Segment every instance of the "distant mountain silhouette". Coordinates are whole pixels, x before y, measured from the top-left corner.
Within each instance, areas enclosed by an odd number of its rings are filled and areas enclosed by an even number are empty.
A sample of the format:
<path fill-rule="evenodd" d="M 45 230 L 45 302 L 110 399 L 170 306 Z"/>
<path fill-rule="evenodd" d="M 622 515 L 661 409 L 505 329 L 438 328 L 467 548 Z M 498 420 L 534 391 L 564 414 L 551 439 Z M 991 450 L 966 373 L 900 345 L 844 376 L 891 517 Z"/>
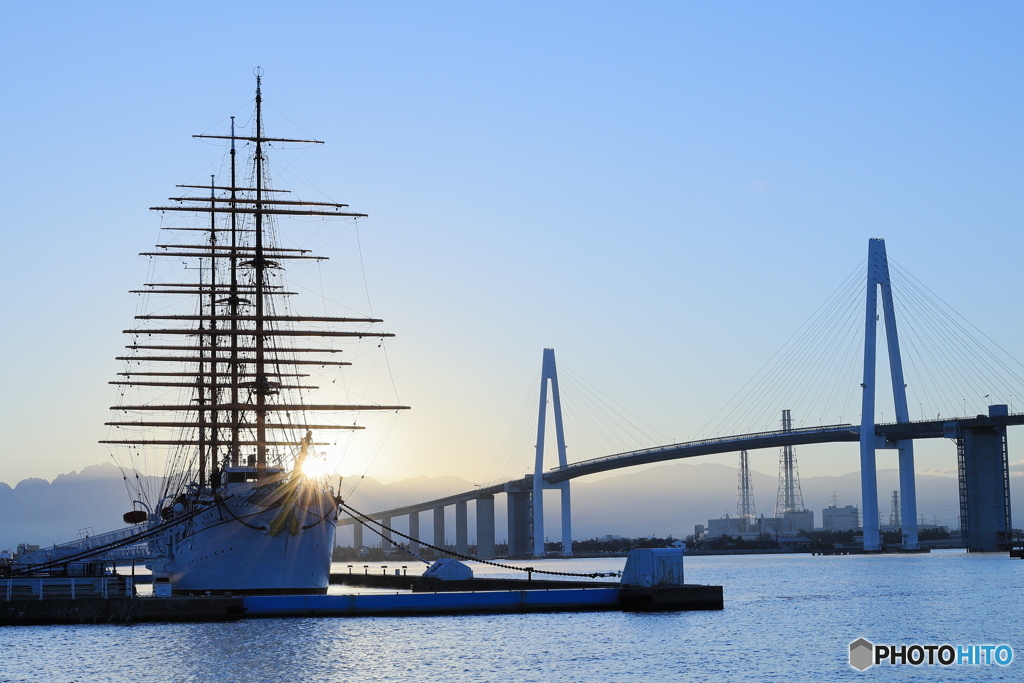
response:
<path fill-rule="evenodd" d="M 578 540 L 609 534 L 633 537 L 650 535 L 683 537 L 693 533 L 694 524 L 706 524 L 708 519 L 735 514 L 738 469 L 720 464 L 683 462 L 662 465 L 641 471 L 630 471 L 594 482 L 572 481 L 573 535 Z M 58 476 L 53 482 L 34 478 L 21 481 L 14 488 L 0 482 L 0 549 L 14 548 L 20 541 L 47 545 L 76 539 L 80 530 L 89 527 L 96 533 L 123 527 L 121 515 L 132 507 L 120 470 L 109 463 Z M 371 478 L 346 478 L 343 485 L 346 501 L 357 509 L 371 511 L 397 507 L 471 490 L 474 484 L 454 476 L 432 477 L 421 476 L 385 485 Z M 955 528 L 959 509 L 956 477 L 917 474 L 918 510 L 931 522 L 936 515 L 940 523 Z M 815 524 L 821 524 L 821 509 L 830 504 L 834 491 L 840 505 L 860 505 L 860 473 L 839 475 L 801 478 L 804 505 L 815 512 Z M 774 515 L 777 478 L 753 471 L 751 475 L 757 514 Z M 883 522 L 888 522 L 890 492 L 898 487 L 897 469 L 878 470 L 879 500 Z M 545 535 L 552 540 L 560 539 L 558 492 L 548 492 L 545 497 Z M 1015 470 L 1011 482 L 1015 527 L 1024 526 L 1024 476 Z M 504 500 L 499 496 L 496 502 L 496 537 L 499 542 L 507 538 Z M 428 542 L 433 536 L 432 514 L 421 514 L 419 535 Z M 446 537 L 453 542 L 455 534 L 454 510 L 446 509 Z M 472 504 L 469 510 L 470 539 L 475 539 L 475 517 Z M 344 528 L 339 535 L 340 544 L 349 544 L 352 532 Z M 380 543 L 375 534 L 364 532 L 364 544 Z M 395 529 L 407 531 L 407 518 L 396 518 Z"/>
<path fill-rule="evenodd" d="M 79 531 L 91 527 L 95 533 L 123 527 L 122 514 L 132 508 L 131 499 L 124 484 L 121 471 L 111 463 L 87 467 L 81 471 L 60 475 L 51 482 L 35 478 L 25 479 L 12 488 L 7 484 L 0 482 L 0 549 L 14 549 L 18 543 L 24 542 L 45 545 L 73 540 L 78 537 Z"/>

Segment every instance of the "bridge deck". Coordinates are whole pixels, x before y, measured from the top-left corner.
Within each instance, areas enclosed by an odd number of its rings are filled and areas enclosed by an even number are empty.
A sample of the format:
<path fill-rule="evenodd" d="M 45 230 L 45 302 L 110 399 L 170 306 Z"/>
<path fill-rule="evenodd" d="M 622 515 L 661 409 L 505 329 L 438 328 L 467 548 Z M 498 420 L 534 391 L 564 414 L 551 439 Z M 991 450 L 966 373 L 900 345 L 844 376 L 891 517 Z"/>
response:
<path fill-rule="evenodd" d="M 616 469 L 698 456 L 760 449 L 823 443 L 856 442 L 860 437 L 860 427 L 851 423 L 825 426 L 763 432 L 705 439 L 615 454 L 569 464 L 565 467 L 555 468 L 544 474 L 545 483 L 555 484 L 579 477 Z M 875 430 L 876 434 L 890 444 L 907 439 L 942 438 L 956 435 L 963 429 L 981 430 L 988 429 L 998 430 L 1008 426 L 1024 424 L 1024 413 L 1016 413 L 1004 416 L 984 416 L 878 424 Z M 439 499 L 367 514 L 371 519 L 402 516 L 508 491 L 531 491 L 533 486 L 533 477 L 528 475 L 523 478 L 448 496 Z M 353 518 L 339 520 L 339 525 L 350 525 L 357 522 Z"/>

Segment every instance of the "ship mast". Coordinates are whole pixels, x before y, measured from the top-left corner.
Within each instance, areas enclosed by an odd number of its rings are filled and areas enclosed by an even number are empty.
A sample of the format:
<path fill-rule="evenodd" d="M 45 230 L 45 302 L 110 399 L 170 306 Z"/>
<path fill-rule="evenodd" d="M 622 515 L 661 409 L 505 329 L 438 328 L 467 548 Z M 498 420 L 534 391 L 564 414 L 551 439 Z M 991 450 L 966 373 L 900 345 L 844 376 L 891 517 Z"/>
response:
<path fill-rule="evenodd" d="M 262 129 L 262 104 L 261 87 L 262 69 L 257 68 L 255 106 L 256 107 L 255 198 L 254 216 L 255 220 L 255 256 L 254 260 L 256 289 L 255 302 L 256 387 L 256 439 L 257 443 L 256 456 L 257 479 L 265 478 L 266 468 L 266 400 L 270 390 L 265 371 L 264 344 L 264 298 L 263 294 L 265 271 L 265 265 L 263 246 L 263 202 L 262 172 L 263 166 Z"/>
<path fill-rule="evenodd" d="M 239 398 L 238 393 L 238 383 L 239 379 L 238 368 L 239 351 L 237 334 L 239 298 L 237 275 L 238 260 L 237 255 L 238 242 L 237 219 L 238 214 L 234 210 L 230 215 L 231 254 L 230 263 L 230 280 L 229 301 L 231 337 L 231 362 L 230 401 L 233 406 L 237 406 Z M 235 117 L 231 116 L 230 166 L 230 208 L 237 209 L 236 157 L 235 132 Z M 231 410 L 231 447 L 229 457 L 230 466 L 238 466 L 239 443 L 240 439 L 239 411 L 236 407 Z"/>
<path fill-rule="evenodd" d="M 196 296 L 199 303 L 197 314 L 137 314 L 138 328 L 124 331 L 134 340 L 126 347 L 134 353 L 118 359 L 149 364 L 176 363 L 182 370 L 167 372 L 129 366 L 115 384 L 145 387 L 193 389 L 195 394 L 176 403 L 162 399 L 112 407 L 113 411 L 143 416 L 112 421 L 108 425 L 132 430 L 129 437 L 101 443 L 136 446 L 197 446 L 198 490 L 217 486 L 219 466 L 239 467 L 242 448 L 253 448 L 246 464 L 260 481 L 268 476 L 269 449 L 327 444 L 293 437 L 294 430 L 361 429 L 358 425 L 342 425 L 304 417 L 309 412 L 387 411 L 407 409 L 400 405 L 350 404 L 307 404 L 301 395 L 276 398 L 282 391 L 316 389 L 304 384 L 301 366 L 344 366 L 350 363 L 321 357 L 340 352 L 339 348 L 291 347 L 288 341 L 297 338 L 345 339 L 388 338 L 394 335 L 367 328 L 381 319 L 277 314 L 271 302 L 277 297 L 294 294 L 269 281 L 269 271 L 289 261 L 325 259 L 304 249 L 286 249 L 268 241 L 270 220 L 292 216 L 361 218 L 367 215 L 348 211 L 346 204 L 279 199 L 289 191 L 268 186 L 266 145 L 273 143 L 323 144 L 316 140 L 266 137 L 262 115 L 262 69 L 256 71 L 254 135 L 238 134 L 233 116 L 229 135 L 197 135 L 192 137 L 230 141 L 230 184 L 218 186 L 213 175 L 208 186 L 178 185 L 183 188 L 209 190 L 209 196 L 170 197 L 174 205 L 150 207 L 157 211 L 209 216 L 208 228 L 167 228 L 173 231 L 208 230 L 210 239 L 204 244 L 161 244 L 144 256 L 199 259 L 200 282 L 151 282 L 138 293 Z M 237 178 L 236 141 L 254 144 L 252 184 L 241 186 Z M 230 444 L 220 438 L 220 414 L 230 414 Z M 179 429 L 172 439 L 154 435 L 150 429 Z M 240 282 L 239 268 L 251 268 L 252 282 Z M 219 232 L 230 232 L 230 245 L 220 246 Z M 224 336 L 230 352 L 220 356 L 218 349 Z M 218 227 L 217 216 L 229 216 L 229 226 Z M 218 280 L 218 267 L 227 271 L 227 283 Z M 193 344 L 171 342 L 182 337 L 198 340 Z M 252 216 L 251 230 L 239 217 Z M 189 364 L 198 363 L 198 373 L 189 374 Z M 140 335 L 157 340 L 141 344 Z M 167 417 L 144 417 L 160 412 Z M 194 382 L 175 380 L 192 376 Z M 339 324 L 357 329 L 337 329 Z M 210 260 L 208 272 L 203 261 Z"/>
<path fill-rule="evenodd" d="M 216 379 L 218 370 L 217 299 L 217 277 L 216 256 L 218 249 L 216 223 L 216 214 L 210 213 L 210 275 L 209 308 L 210 314 L 209 327 L 210 331 L 209 340 L 210 363 L 209 386 L 211 398 L 210 432 L 211 434 L 209 450 L 209 466 L 216 471 L 219 436 L 219 413 L 217 409 L 219 395 Z M 207 468 L 207 462 L 201 462 L 199 467 L 200 489 L 205 488 L 205 479 Z M 210 194 L 211 206 L 215 206 L 215 176 L 211 175 L 211 190 Z M 216 487 L 215 472 L 211 472 L 211 483 Z M 202 460 L 203 454 L 201 449 L 200 454 Z"/>
<path fill-rule="evenodd" d="M 215 354 L 216 338 L 214 334 L 216 306 L 216 262 L 214 258 L 216 251 L 216 229 L 215 214 L 210 214 L 210 263 L 209 302 L 204 302 L 201 287 L 199 297 L 199 313 L 201 317 L 205 306 L 210 309 L 210 333 L 208 343 L 211 354 L 209 377 L 205 372 L 205 356 L 207 340 L 200 336 L 198 345 L 199 365 L 199 372 L 197 377 L 198 401 L 200 407 L 199 418 L 199 438 L 198 461 L 199 487 L 204 488 L 206 483 L 207 459 L 207 445 L 206 396 L 209 389 L 212 404 L 216 404 L 216 371 Z M 210 191 L 211 205 L 215 206 L 215 176 L 211 175 Z M 211 436 L 216 434 L 216 419 L 214 416 L 211 420 Z M 200 262 L 200 282 L 203 282 L 203 270 Z M 210 450 L 212 454 L 216 454 L 216 447 L 211 445 Z M 213 456 L 210 461 L 216 462 Z"/>

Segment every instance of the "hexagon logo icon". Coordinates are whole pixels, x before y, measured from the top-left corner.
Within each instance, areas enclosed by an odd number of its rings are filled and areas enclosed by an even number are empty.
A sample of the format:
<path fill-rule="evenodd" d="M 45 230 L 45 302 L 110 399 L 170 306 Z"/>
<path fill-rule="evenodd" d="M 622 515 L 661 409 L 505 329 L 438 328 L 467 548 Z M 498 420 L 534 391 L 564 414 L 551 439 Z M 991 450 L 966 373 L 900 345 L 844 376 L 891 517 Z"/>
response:
<path fill-rule="evenodd" d="M 849 662 L 851 666 L 859 671 L 863 671 L 873 665 L 873 661 L 874 647 L 872 643 L 863 638 L 860 638 L 850 644 Z"/>

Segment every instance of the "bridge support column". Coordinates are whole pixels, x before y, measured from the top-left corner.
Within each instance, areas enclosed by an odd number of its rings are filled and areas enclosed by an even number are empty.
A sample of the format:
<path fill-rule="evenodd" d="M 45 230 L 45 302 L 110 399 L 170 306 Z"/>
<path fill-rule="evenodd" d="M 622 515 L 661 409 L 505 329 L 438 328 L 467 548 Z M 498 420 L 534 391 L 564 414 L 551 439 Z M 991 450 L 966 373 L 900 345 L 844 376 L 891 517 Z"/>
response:
<path fill-rule="evenodd" d="M 386 551 L 391 549 L 394 547 L 392 542 L 392 534 L 390 530 L 382 527 L 381 532 L 381 548 Z M 384 527 L 392 528 L 392 517 L 385 517 L 380 520 Z"/>
<path fill-rule="evenodd" d="M 961 502 L 961 534 L 969 552 L 992 552 L 1006 548 L 1007 537 L 1006 532 L 1010 530 L 1010 514 L 1008 484 L 1008 455 L 1006 447 L 1006 433 L 1005 428 L 990 430 L 964 430 L 958 441 Z"/>
<path fill-rule="evenodd" d="M 494 498 L 492 494 L 476 498 L 477 555 L 478 559 L 495 560 L 495 523 Z"/>
<path fill-rule="evenodd" d="M 530 491 L 508 491 L 507 495 L 508 515 L 508 549 L 507 554 L 508 558 L 521 557 L 530 557 L 533 553 L 533 514 L 532 495 Z"/>
<path fill-rule="evenodd" d="M 465 500 L 456 502 L 455 507 L 456 537 L 455 551 L 462 554 L 468 554 L 469 549 L 468 538 L 468 512 L 467 503 Z"/>
<path fill-rule="evenodd" d="M 865 550 L 877 550 L 882 547 L 879 533 L 876 464 L 875 388 L 878 306 L 878 295 L 881 290 L 888 356 L 896 417 L 898 423 L 910 422 L 888 263 L 884 240 L 873 237 L 869 242 L 866 301 L 864 367 L 860 443 L 862 499 L 863 541 Z M 903 548 L 914 549 L 918 547 L 916 491 L 912 441 L 898 442 L 901 498 L 902 502 Z"/>
<path fill-rule="evenodd" d="M 543 354 L 535 464 L 532 497 L 532 553 L 534 557 L 545 557 L 545 543 L 543 501 L 543 489 L 555 487 L 546 482 L 543 475 L 544 459 L 545 431 L 547 407 L 547 392 L 549 380 L 551 385 L 553 409 L 556 432 L 556 443 L 560 467 L 567 467 L 567 460 L 555 354 L 553 349 L 544 349 Z M 570 517 L 568 480 L 556 488 L 561 488 L 563 553 L 568 541 L 568 549 L 571 556 L 571 532 L 567 526 Z"/>
<path fill-rule="evenodd" d="M 877 492 L 875 414 L 875 383 L 877 316 L 877 282 L 872 279 L 872 265 L 871 258 L 874 254 L 874 250 L 869 248 L 869 272 L 867 294 L 864 372 L 864 381 L 862 385 L 862 402 L 860 444 L 860 465 L 861 469 L 863 548 L 870 551 L 880 549 L 880 545 Z"/>
<path fill-rule="evenodd" d="M 571 516 L 571 506 L 569 482 L 568 480 L 559 484 L 561 500 L 561 538 L 563 547 L 562 552 L 562 557 L 572 557 L 572 547 Z"/>
<path fill-rule="evenodd" d="M 363 546 L 363 533 L 364 527 L 362 523 L 356 521 L 356 523 L 352 525 L 353 531 L 353 548 L 357 549 Z"/>
<path fill-rule="evenodd" d="M 409 516 L 408 526 L 409 530 L 409 536 L 413 539 L 419 539 L 420 527 L 419 523 L 420 519 L 419 512 L 411 512 Z M 409 540 L 409 550 L 414 553 L 419 553 L 419 545 L 418 540 Z"/>
<path fill-rule="evenodd" d="M 900 443 L 898 451 L 899 458 L 900 498 L 903 547 L 907 549 L 917 549 L 919 545 L 916 497 L 916 487 L 914 467 L 914 457 L 912 441 L 908 440 Z"/>
<path fill-rule="evenodd" d="M 444 506 L 436 506 L 433 510 L 433 545 L 443 548 L 446 547 L 445 536 L 445 513 Z"/>

